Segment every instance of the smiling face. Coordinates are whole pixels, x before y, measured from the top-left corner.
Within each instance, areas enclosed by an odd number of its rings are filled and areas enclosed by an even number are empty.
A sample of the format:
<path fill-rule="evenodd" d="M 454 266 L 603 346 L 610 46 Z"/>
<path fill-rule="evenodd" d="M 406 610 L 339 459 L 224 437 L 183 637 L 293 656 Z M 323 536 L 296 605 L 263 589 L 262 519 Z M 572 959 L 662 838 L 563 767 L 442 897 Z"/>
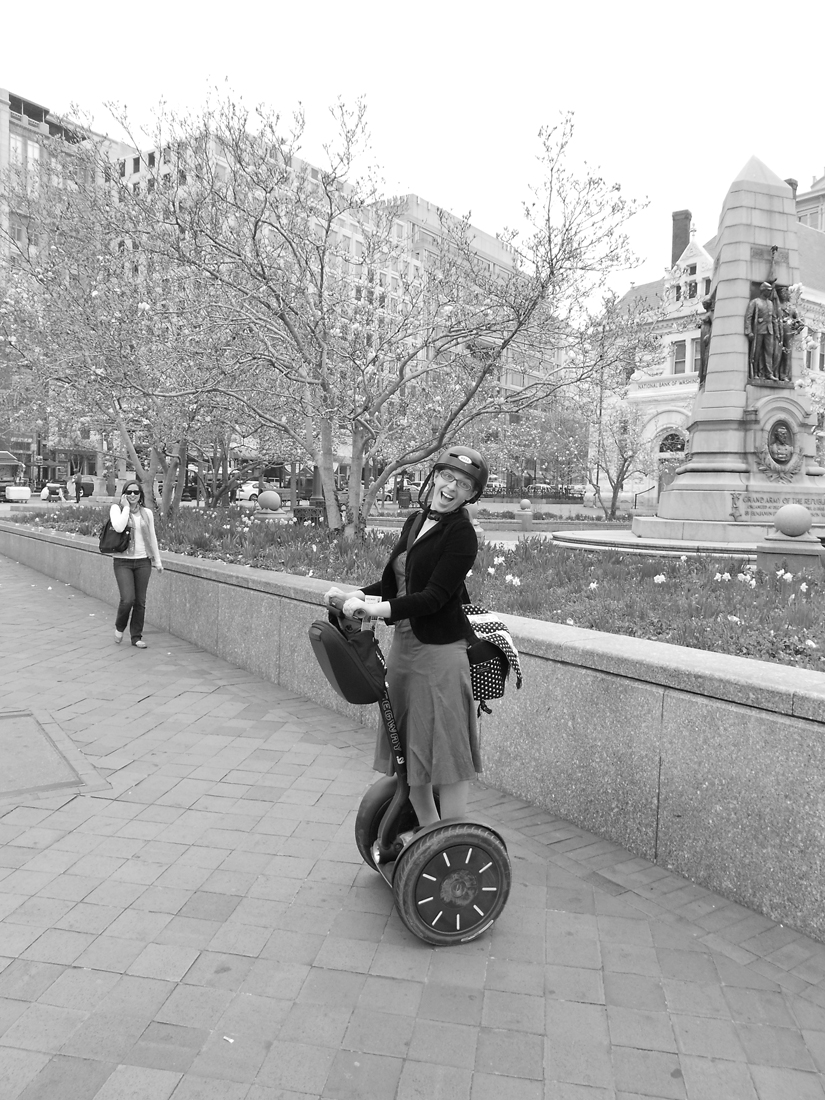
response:
<path fill-rule="evenodd" d="M 463 506 L 473 495 L 475 491 L 475 483 L 468 477 L 449 469 L 440 469 L 436 471 L 432 499 L 430 505 L 431 510 L 440 513 L 445 513 L 454 511 Z"/>

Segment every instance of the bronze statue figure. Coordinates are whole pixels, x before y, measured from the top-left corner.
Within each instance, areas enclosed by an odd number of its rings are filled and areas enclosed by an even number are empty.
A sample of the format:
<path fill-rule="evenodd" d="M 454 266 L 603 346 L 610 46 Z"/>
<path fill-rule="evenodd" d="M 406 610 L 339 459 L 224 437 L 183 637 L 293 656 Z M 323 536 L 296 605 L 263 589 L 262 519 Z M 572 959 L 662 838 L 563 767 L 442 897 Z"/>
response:
<path fill-rule="evenodd" d="M 715 291 L 703 299 L 702 305 L 706 312 L 701 319 L 700 342 L 700 366 L 698 383 L 700 387 L 704 385 L 706 379 L 714 313 L 716 292 Z"/>
<path fill-rule="evenodd" d="M 803 326 L 797 310 L 790 301 L 790 290 L 786 287 L 778 287 L 779 306 L 777 322 L 778 332 L 774 360 L 774 371 L 779 380 L 788 382 L 792 381 L 792 353 L 794 337 L 799 333 Z"/>
<path fill-rule="evenodd" d="M 751 300 L 747 308 L 745 320 L 745 332 L 749 341 L 749 379 L 777 379 L 774 368 L 775 351 L 778 333 L 778 318 L 773 299 L 774 288 L 772 284 L 766 281 L 760 285 L 760 296 Z"/>

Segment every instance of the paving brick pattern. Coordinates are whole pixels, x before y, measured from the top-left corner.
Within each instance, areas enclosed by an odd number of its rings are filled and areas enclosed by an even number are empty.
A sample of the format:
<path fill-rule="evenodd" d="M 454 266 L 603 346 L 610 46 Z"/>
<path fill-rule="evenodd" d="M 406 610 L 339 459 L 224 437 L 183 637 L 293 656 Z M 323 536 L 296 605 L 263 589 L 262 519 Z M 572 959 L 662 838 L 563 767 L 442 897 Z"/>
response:
<path fill-rule="evenodd" d="M 408 934 L 393 910 L 390 892 L 360 861 L 351 836 L 355 809 L 371 775 L 371 733 L 308 701 L 263 681 L 166 634 L 150 633 L 146 652 L 113 644 L 112 609 L 52 579 L 0 557 L 0 709 L 29 708 L 53 718 L 111 787 L 91 794 L 61 793 L 0 804 L 0 1090 L 3 1100 L 635 1100 L 825 1100 L 825 947 L 540 810 L 480 784 L 473 791 L 474 808 L 502 824 L 513 863 L 513 888 L 507 909 L 489 936 L 459 948 L 433 949 Z"/>

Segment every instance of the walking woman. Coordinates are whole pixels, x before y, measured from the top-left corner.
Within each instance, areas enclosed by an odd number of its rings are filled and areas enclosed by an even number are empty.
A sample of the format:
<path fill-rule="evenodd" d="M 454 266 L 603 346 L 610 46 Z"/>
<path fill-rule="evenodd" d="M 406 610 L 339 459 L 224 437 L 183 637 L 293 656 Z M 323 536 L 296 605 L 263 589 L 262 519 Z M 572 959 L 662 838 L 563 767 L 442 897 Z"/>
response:
<path fill-rule="evenodd" d="M 144 492 L 137 481 L 127 481 L 119 505 L 113 504 L 110 509 L 110 521 L 116 531 L 123 532 L 128 526 L 130 530 L 129 546 L 125 552 L 113 555 L 114 571 L 120 595 L 115 626 L 115 642 L 120 645 L 128 623 L 130 628 L 131 644 L 143 650 L 148 647 L 142 636 L 144 622 L 146 595 L 153 565 L 159 573 L 163 568 L 151 510 L 145 507 Z"/>
<path fill-rule="evenodd" d="M 481 768 L 475 705 L 473 698 L 467 647 L 475 639 L 461 604 L 469 602 L 464 581 L 477 556 L 478 540 L 465 505 L 479 499 L 488 479 L 488 466 L 480 453 L 468 447 L 455 446 L 441 452 L 427 481 L 433 478 L 424 510 L 408 518 L 379 580 L 360 591 L 345 593 L 333 586 L 324 597 L 347 595 L 343 614 L 383 618 L 396 627 L 388 662 L 388 685 L 393 710 L 405 748 L 411 801 L 421 826 L 439 821 L 432 788 L 439 790 L 441 818 L 464 818 L 470 782 Z M 377 738 L 374 767 L 390 775 L 393 769 L 383 730 Z M 365 595 L 380 595 L 381 603 L 365 604 Z"/>

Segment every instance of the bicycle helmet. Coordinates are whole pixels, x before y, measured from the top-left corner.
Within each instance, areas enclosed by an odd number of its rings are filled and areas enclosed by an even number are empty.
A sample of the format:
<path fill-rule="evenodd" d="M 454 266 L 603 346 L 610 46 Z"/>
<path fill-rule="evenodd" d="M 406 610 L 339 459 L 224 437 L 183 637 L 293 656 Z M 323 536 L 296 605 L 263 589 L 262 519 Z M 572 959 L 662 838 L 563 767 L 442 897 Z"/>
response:
<path fill-rule="evenodd" d="M 489 470 L 487 463 L 477 450 L 461 445 L 455 445 L 445 449 L 438 457 L 432 470 L 436 471 L 441 468 L 449 468 L 472 478 L 476 485 L 476 492 L 466 503 L 472 503 L 480 498 L 488 480 Z"/>

